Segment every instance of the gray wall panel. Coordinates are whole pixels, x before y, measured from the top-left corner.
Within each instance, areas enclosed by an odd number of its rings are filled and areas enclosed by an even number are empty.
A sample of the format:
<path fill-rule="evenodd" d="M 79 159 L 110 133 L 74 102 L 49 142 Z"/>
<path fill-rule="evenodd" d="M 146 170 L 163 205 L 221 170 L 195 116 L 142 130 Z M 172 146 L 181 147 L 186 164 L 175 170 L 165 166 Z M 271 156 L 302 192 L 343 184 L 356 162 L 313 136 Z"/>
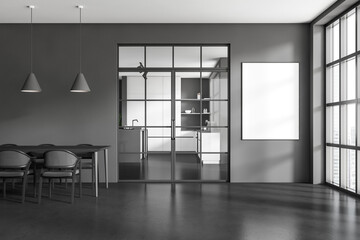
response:
<path fill-rule="evenodd" d="M 29 71 L 29 29 L 27 25 L 3 24 L 0 28 L 0 143 L 37 144 L 48 142 L 58 144 L 75 144 L 79 143 L 108 144 L 112 146 L 109 152 L 110 162 L 110 181 L 116 181 L 117 156 L 116 152 L 117 116 L 116 69 L 116 43 L 231 43 L 231 182 L 309 182 L 310 150 L 309 141 L 310 137 L 309 66 L 309 24 L 232 24 L 226 25 L 206 24 L 202 25 L 170 24 L 130 24 L 126 25 L 108 24 L 92 24 L 83 26 L 83 71 L 93 92 L 86 94 L 77 94 L 68 92 L 78 70 L 78 29 L 76 25 L 68 24 L 46 24 L 34 25 L 34 70 L 43 90 L 41 94 L 28 94 L 20 93 L 20 89 Z M 241 141 L 240 76 L 240 62 L 300 62 L 300 141 Z"/>

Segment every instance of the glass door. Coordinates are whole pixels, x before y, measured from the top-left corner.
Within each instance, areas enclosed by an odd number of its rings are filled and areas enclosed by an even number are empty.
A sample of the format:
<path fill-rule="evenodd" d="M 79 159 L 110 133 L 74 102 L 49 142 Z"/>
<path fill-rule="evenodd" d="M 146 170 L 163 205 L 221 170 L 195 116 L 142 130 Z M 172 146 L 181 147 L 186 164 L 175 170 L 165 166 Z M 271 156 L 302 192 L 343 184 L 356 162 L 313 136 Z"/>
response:
<path fill-rule="evenodd" d="M 221 72 L 186 72 L 175 72 L 175 123 L 176 127 L 175 136 L 175 180 L 180 181 L 219 181 L 227 179 L 228 163 L 227 145 L 228 139 L 228 124 L 227 111 L 228 107 L 227 100 L 227 75 Z"/>
<path fill-rule="evenodd" d="M 120 126 L 118 131 L 119 165 L 119 176 L 120 180 L 140 180 L 159 181 L 164 180 L 171 181 L 172 153 L 171 133 L 172 113 L 172 76 L 171 72 L 119 72 L 119 86 L 121 91 L 119 109 Z"/>

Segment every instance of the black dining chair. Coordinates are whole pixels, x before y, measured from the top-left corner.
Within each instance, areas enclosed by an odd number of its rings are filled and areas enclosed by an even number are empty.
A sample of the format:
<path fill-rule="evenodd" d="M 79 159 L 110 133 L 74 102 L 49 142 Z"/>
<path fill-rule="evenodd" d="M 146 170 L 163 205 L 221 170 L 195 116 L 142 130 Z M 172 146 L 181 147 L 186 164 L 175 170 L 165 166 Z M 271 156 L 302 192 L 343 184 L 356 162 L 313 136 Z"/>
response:
<path fill-rule="evenodd" d="M 90 168 L 92 175 L 92 180 L 91 178 L 92 184 L 92 188 L 94 188 L 95 182 L 95 165 L 93 159 L 92 152 L 87 152 L 89 153 L 82 153 L 76 154 L 80 157 L 81 161 L 81 170 L 89 170 Z M 76 146 L 83 147 L 83 146 L 85 147 L 92 146 L 94 145 L 88 144 L 80 144 Z"/>
<path fill-rule="evenodd" d="M 15 148 L 19 145 L 15 144 L 9 143 L 7 144 L 2 144 L 1 147 L 11 148 L 12 149 L 17 149 Z M 16 188 L 15 187 L 15 179 L 12 179 L 12 189 Z"/>
<path fill-rule="evenodd" d="M 34 184 L 34 188 L 36 188 L 37 179 L 39 179 L 39 175 L 40 171 L 44 164 L 44 151 L 34 151 L 27 153 L 31 156 L 32 160 L 32 164 L 34 173 L 34 181 L 33 179 Z M 53 144 L 40 144 L 39 147 L 51 147 L 56 146 Z M 36 197 L 36 189 L 34 192 L 34 197 Z"/>
<path fill-rule="evenodd" d="M 0 152 L 0 177 L 3 181 L 3 193 L 4 199 L 6 196 L 6 179 L 18 179 L 16 178 L 22 179 L 22 197 L 21 202 L 24 203 L 25 199 L 25 194 L 27 183 L 27 179 L 29 174 L 31 173 L 29 169 L 30 168 L 31 160 L 30 156 L 23 152 L 18 150 L 4 150 Z"/>
<path fill-rule="evenodd" d="M 79 158 L 73 153 L 69 151 L 65 150 L 52 150 L 54 151 L 49 151 L 44 154 L 44 167 L 41 172 L 40 176 L 39 183 L 38 204 L 39 202 L 40 204 L 42 195 L 42 189 L 43 179 L 45 178 L 49 179 L 49 198 L 51 198 L 52 182 L 53 179 L 60 179 L 58 178 L 70 179 L 72 180 L 71 197 L 71 203 L 74 203 L 76 177 L 78 176 L 79 190 L 79 196 L 81 197 L 82 193 L 81 174 L 80 167 L 81 169 L 81 163 Z"/>

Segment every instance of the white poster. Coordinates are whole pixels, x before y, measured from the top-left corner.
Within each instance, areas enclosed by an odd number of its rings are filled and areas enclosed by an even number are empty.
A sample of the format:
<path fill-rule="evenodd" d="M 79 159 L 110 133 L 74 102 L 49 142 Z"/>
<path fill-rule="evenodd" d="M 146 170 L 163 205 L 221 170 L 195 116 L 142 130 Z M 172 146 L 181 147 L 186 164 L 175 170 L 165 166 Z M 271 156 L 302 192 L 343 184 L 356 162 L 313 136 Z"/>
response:
<path fill-rule="evenodd" d="M 299 63 L 242 63 L 242 139 L 247 140 L 299 140 Z"/>

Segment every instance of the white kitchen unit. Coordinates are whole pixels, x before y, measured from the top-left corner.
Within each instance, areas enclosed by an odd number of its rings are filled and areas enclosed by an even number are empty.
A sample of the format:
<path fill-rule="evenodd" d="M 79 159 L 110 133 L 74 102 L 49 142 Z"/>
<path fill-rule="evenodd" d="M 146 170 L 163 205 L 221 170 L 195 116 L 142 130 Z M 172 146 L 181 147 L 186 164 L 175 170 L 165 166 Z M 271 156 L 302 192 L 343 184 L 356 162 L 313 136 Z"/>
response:
<path fill-rule="evenodd" d="M 201 144 L 201 151 L 204 152 L 214 152 L 214 154 L 209 154 L 203 153 L 202 156 L 199 153 L 198 155 L 200 159 L 201 157 L 203 165 L 204 164 L 219 164 L 220 162 L 220 151 L 220 133 L 218 132 L 202 132 L 202 134 L 201 135 L 199 131 L 198 134 L 198 148 L 200 151 L 200 142 Z M 201 140 L 202 137 L 202 142 Z"/>

